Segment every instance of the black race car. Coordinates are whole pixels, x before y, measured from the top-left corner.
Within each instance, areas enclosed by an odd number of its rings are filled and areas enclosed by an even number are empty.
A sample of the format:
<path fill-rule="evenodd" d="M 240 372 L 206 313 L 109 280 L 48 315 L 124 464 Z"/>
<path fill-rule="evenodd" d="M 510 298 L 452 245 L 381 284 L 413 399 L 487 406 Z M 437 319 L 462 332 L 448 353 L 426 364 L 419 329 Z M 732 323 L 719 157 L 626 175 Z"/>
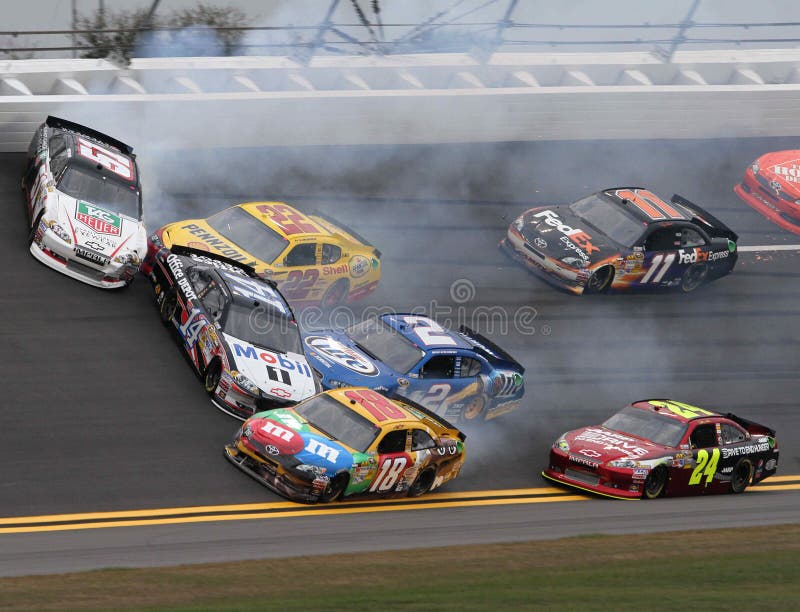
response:
<path fill-rule="evenodd" d="M 689 293 L 702 284 L 730 273 L 737 260 L 737 234 L 718 219 L 692 202 L 676 195 L 668 203 L 646 189 L 639 187 L 619 187 L 601 191 L 568 205 L 534 208 L 527 211 L 512 222 L 499 247 L 517 261 L 546 280 L 575 294 L 594 293 L 635 288 L 674 287 Z"/>
<path fill-rule="evenodd" d="M 157 252 L 150 274 L 163 323 L 177 330 L 179 342 L 203 380 L 206 391 L 216 406 L 236 418 L 245 419 L 260 411 L 290 406 L 313 395 L 321 388 L 304 355 L 300 336 L 293 312 L 272 281 L 260 279 L 250 267 L 235 261 L 186 247 L 175 246 Z"/>

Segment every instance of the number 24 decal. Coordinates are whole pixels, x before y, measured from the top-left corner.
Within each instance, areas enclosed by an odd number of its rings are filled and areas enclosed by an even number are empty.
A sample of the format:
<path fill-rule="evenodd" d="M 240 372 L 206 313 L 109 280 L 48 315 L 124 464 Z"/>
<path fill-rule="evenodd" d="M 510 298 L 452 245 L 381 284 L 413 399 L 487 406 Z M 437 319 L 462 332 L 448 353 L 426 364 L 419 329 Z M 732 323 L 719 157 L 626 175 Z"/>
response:
<path fill-rule="evenodd" d="M 708 451 L 704 449 L 698 450 L 697 460 L 697 464 L 689 480 L 689 485 L 696 485 L 700 484 L 704 476 L 706 480 L 705 487 L 710 483 L 716 471 L 720 452 L 719 448 L 713 448 L 710 460 Z"/>

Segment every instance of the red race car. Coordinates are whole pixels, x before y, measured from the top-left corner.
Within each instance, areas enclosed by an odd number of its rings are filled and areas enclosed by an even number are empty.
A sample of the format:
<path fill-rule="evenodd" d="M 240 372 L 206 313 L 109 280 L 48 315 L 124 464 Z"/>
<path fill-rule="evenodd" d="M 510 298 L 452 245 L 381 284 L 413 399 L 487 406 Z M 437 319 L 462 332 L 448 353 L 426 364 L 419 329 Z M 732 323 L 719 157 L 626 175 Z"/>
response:
<path fill-rule="evenodd" d="M 743 201 L 782 228 L 800 235 L 800 150 L 785 150 L 768 153 L 758 158 L 745 171 L 743 181 L 734 187 L 734 191 Z"/>
<path fill-rule="evenodd" d="M 601 425 L 585 427 L 564 434 L 552 445 L 548 467 L 541 473 L 546 479 L 599 495 L 621 499 L 654 499 L 663 495 L 693 495 L 730 492 L 742 493 L 748 485 L 757 483 L 776 472 L 779 454 L 774 430 L 728 413 L 724 415 L 672 400 L 651 399 L 637 402 L 623 409 Z"/>

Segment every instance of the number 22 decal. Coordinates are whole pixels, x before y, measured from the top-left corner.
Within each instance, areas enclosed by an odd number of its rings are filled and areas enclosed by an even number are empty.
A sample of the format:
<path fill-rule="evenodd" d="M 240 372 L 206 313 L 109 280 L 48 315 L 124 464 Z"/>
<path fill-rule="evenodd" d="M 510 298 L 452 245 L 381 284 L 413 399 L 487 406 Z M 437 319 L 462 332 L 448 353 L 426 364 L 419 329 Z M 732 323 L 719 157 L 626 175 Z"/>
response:
<path fill-rule="evenodd" d="M 290 272 L 281 288 L 285 295 L 291 299 L 301 300 L 305 298 L 319 278 L 319 271 L 316 269 L 308 269 L 304 271 L 300 270 L 294 270 Z"/>
<path fill-rule="evenodd" d="M 705 487 L 710 483 L 716 471 L 720 452 L 719 448 L 713 448 L 710 460 L 708 451 L 704 449 L 698 450 L 697 460 L 697 464 L 689 480 L 689 485 L 696 485 L 700 484 L 704 475 L 706 478 Z"/>
<path fill-rule="evenodd" d="M 400 477 L 408 464 L 408 460 L 406 456 L 401 456 L 397 457 L 389 457 L 383 460 L 378 473 L 369 490 L 372 492 L 384 492 L 389 490 L 394 487 Z"/>
<path fill-rule="evenodd" d="M 649 269 L 641 280 L 642 285 L 651 281 L 656 283 L 660 282 L 676 258 L 676 253 L 671 253 L 667 255 L 659 254 L 655 256 Z M 657 270 L 661 266 L 660 272 Z M 663 261 L 663 267 L 661 265 Z"/>

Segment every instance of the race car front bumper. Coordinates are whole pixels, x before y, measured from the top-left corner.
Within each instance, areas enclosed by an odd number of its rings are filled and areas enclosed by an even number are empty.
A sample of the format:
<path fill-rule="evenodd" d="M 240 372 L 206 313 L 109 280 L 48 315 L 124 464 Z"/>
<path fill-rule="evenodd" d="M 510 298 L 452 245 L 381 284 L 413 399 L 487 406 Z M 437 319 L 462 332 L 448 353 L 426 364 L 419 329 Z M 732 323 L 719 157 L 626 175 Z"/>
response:
<path fill-rule="evenodd" d="M 761 186 L 753 173 L 752 169 L 748 168 L 741 183 L 737 184 L 733 189 L 734 193 L 747 204 L 761 214 L 780 227 L 795 234 L 800 234 L 800 206 L 776 196 Z"/>
<path fill-rule="evenodd" d="M 224 447 L 225 456 L 231 463 L 263 485 L 275 492 L 293 501 L 301 503 L 316 503 L 328 483 L 327 478 L 301 483 L 294 479 L 276 461 L 256 459 L 251 453 L 244 449 L 240 442 L 235 442 Z"/>
<path fill-rule="evenodd" d="M 552 448 L 548 467 L 542 473 L 543 478 L 577 489 L 598 495 L 619 499 L 641 499 L 644 483 L 644 477 L 639 481 L 632 480 L 632 471 L 625 469 L 616 470 L 600 464 L 589 466 L 584 458 L 578 458 L 579 463 L 571 462 L 569 454 Z"/>
<path fill-rule="evenodd" d="M 499 241 L 498 248 L 513 260 L 521 264 L 527 269 L 552 285 L 578 295 L 583 293 L 588 276 L 575 273 L 565 269 L 546 256 L 533 253 L 522 252 L 516 244 L 512 244 L 508 236 Z"/>
<path fill-rule="evenodd" d="M 41 222 L 29 249 L 31 253 L 41 263 L 70 277 L 95 287 L 106 289 L 122 288 L 130 284 L 136 272 L 135 268 L 124 264 L 102 268 L 92 262 L 78 259 L 72 246 L 66 244 Z"/>

